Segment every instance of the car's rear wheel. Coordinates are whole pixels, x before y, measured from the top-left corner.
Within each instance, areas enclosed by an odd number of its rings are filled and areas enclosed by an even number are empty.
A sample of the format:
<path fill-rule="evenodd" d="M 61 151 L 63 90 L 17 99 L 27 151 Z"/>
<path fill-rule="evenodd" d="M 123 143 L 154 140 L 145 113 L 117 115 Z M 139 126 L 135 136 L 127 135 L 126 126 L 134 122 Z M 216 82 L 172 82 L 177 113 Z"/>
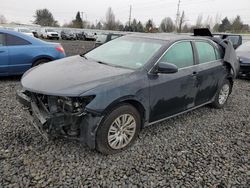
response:
<path fill-rule="evenodd" d="M 49 59 L 40 59 L 38 60 L 34 63 L 32 67 L 33 67 L 46 63 L 50 61 Z"/>
<path fill-rule="evenodd" d="M 227 101 L 232 89 L 232 85 L 228 79 L 225 79 L 222 85 L 219 89 L 216 95 L 215 99 L 212 104 L 213 107 L 218 108 L 223 108 Z"/>
<path fill-rule="evenodd" d="M 99 151 L 104 154 L 112 154 L 117 153 L 129 147 L 133 143 L 137 136 L 140 130 L 141 124 L 141 120 L 140 115 L 136 109 L 132 106 L 128 104 L 123 105 L 115 108 L 105 117 L 103 121 L 100 125 L 97 131 L 96 144 L 98 152 Z"/>

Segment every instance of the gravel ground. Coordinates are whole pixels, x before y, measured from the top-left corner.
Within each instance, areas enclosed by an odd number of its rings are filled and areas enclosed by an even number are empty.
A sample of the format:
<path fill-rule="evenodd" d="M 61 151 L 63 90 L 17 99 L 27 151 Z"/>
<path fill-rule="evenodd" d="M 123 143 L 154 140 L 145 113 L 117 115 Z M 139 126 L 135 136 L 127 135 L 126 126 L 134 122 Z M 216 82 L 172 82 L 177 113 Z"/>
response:
<path fill-rule="evenodd" d="M 35 129 L 26 120 L 26 113 L 15 99 L 15 91 L 20 88 L 19 78 L 1 78 L 0 85 L 0 187 L 26 187 L 30 186 L 39 187 L 219 187 L 250 187 L 250 80 L 236 80 L 233 92 L 225 108 L 221 110 L 204 107 L 180 116 L 146 128 L 140 134 L 134 146 L 121 153 L 109 156 L 104 156 L 74 141 L 60 139 L 46 143 Z"/>

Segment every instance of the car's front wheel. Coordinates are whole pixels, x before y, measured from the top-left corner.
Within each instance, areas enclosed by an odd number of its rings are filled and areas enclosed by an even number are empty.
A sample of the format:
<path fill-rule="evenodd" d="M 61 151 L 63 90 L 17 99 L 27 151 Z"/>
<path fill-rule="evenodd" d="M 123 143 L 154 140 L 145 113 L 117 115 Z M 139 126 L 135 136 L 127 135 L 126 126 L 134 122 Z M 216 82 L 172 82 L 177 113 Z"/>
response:
<path fill-rule="evenodd" d="M 219 89 L 215 97 L 215 99 L 213 103 L 212 104 L 213 107 L 218 108 L 223 108 L 227 101 L 232 89 L 232 85 L 228 79 L 225 79 L 222 85 Z"/>
<path fill-rule="evenodd" d="M 141 124 L 141 119 L 140 115 L 136 109 L 132 106 L 128 104 L 125 104 L 115 108 L 105 117 L 103 121 L 100 125 L 97 131 L 97 135 L 96 140 L 97 150 L 104 154 L 112 154 L 117 153 L 125 149 L 131 145 L 133 143 L 137 136 L 140 130 Z"/>

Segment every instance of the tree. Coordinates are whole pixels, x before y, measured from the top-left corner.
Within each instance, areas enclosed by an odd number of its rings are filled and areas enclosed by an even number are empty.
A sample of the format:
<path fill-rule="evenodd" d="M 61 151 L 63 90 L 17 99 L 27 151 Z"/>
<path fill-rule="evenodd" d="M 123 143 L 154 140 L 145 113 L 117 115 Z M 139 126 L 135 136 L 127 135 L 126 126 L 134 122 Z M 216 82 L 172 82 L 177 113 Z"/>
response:
<path fill-rule="evenodd" d="M 171 18 L 169 17 L 164 18 L 161 22 L 160 26 L 160 30 L 163 32 L 173 32 L 175 28 L 174 25 L 174 24 Z"/>
<path fill-rule="evenodd" d="M 154 26 L 154 24 L 152 20 L 150 19 L 149 19 L 146 24 L 145 31 L 148 32 L 153 32 Z"/>
<path fill-rule="evenodd" d="M 76 16 L 75 20 L 72 21 L 74 29 L 75 28 L 83 28 L 84 27 L 82 18 L 81 18 L 79 10 L 76 15 Z"/>
<path fill-rule="evenodd" d="M 230 31 L 231 27 L 231 24 L 227 17 L 225 17 L 222 21 L 222 22 L 219 26 L 218 30 L 219 32 L 223 32 Z"/>
<path fill-rule="evenodd" d="M 35 21 L 32 23 L 37 24 L 43 26 L 57 26 L 59 25 L 57 21 L 54 18 L 51 12 L 47 9 L 39 9 L 37 10 L 36 10 L 35 14 L 34 18 L 35 16 Z"/>
<path fill-rule="evenodd" d="M 234 20 L 232 24 L 231 28 L 233 32 L 238 32 L 242 31 L 243 27 L 243 22 L 241 21 L 241 17 L 238 15 Z"/>
<path fill-rule="evenodd" d="M 203 19 L 203 15 L 201 14 L 199 14 L 196 21 L 196 28 L 200 28 L 204 25 L 202 23 Z"/>
<path fill-rule="evenodd" d="M 144 28 L 141 22 L 139 21 L 137 24 L 137 32 L 144 32 Z"/>
<path fill-rule="evenodd" d="M 101 22 L 99 21 L 96 26 L 96 29 L 100 29 L 99 30 L 103 28 L 103 26 Z"/>
<path fill-rule="evenodd" d="M 131 31 L 133 32 L 137 32 L 138 31 L 137 24 L 137 20 L 135 19 L 133 19 L 131 26 Z"/>
<path fill-rule="evenodd" d="M 114 30 L 116 27 L 115 16 L 113 12 L 111 7 L 109 7 L 106 13 L 106 16 L 105 29 L 110 30 Z"/>
<path fill-rule="evenodd" d="M 7 21 L 4 15 L 0 15 L 0 24 L 6 24 L 7 22 Z"/>
<path fill-rule="evenodd" d="M 185 14 L 185 12 L 183 11 L 181 16 L 180 19 L 178 29 L 179 34 L 181 31 L 182 33 L 182 27 L 186 21 Z"/>

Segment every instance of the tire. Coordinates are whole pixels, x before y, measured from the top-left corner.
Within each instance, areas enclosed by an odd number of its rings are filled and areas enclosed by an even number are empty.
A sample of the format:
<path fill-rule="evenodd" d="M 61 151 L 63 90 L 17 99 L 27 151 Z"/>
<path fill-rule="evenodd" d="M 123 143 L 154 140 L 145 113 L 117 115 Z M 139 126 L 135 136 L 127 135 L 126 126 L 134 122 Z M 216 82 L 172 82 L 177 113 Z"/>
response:
<path fill-rule="evenodd" d="M 125 149 L 131 146 L 137 137 L 140 131 L 141 125 L 141 119 L 140 115 L 136 109 L 132 106 L 128 104 L 124 104 L 117 107 L 110 111 L 110 113 L 106 115 L 100 125 L 97 131 L 96 138 L 96 149 L 100 152 L 107 155 L 110 154 L 114 154 L 120 152 Z M 118 125 L 119 123 L 123 129 L 118 130 Z M 125 127 L 123 122 L 125 119 Z M 128 124 L 126 126 L 126 123 L 130 123 Z M 114 122 L 116 121 L 118 124 Z M 118 143 L 115 142 L 118 141 Z"/>
<path fill-rule="evenodd" d="M 40 59 L 36 61 L 32 66 L 33 67 L 46 63 L 50 61 L 49 59 Z"/>
<path fill-rule="evenodd" d="M 222 85 L 218 90 L 214 100 L 212 104 L 211 102 L 211 106 L 215 108 L 220 109 L 224 107 L 232 90 L 232 85 L 228 79 L 225 79 Z"/>

